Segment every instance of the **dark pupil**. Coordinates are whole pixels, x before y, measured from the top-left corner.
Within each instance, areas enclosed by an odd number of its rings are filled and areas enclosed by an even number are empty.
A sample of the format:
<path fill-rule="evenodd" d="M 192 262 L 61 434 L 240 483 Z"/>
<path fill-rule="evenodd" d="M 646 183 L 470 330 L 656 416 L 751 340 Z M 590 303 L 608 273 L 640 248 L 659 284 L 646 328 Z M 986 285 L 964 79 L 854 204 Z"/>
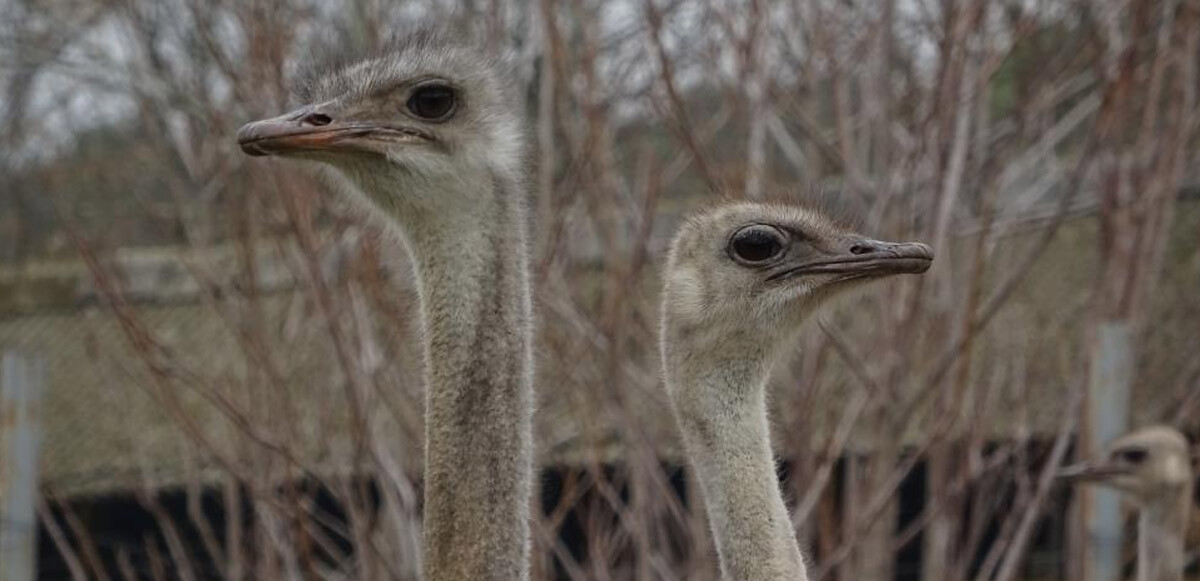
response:
<path fill-rule="evenodd" d="M 455 95 L 451 89 L 444 87 L 428 87 L 417 90 L 410 98 L 408 102 L 408 108 L 414 115 L 426 119 L 439 119 L 447 115 L 453 108 L 455 104 Z"/>
<path fill-rule="evenodd" d="M 1139 464 L 1146 459 L 1147 453 L 1145 450 L 1137 449 L 1123 450 L 1120 455 L 1123 460 L 1131 464 Z"/>
<path fill-rule="evenodd" d="M 776 236 L 761 230 L 751 230 L 738 235 L 733 242 L 733 250 L 738 257 L 749 262 L 760 262 L 771 258 L 777 255 L 782 247 Z"/>

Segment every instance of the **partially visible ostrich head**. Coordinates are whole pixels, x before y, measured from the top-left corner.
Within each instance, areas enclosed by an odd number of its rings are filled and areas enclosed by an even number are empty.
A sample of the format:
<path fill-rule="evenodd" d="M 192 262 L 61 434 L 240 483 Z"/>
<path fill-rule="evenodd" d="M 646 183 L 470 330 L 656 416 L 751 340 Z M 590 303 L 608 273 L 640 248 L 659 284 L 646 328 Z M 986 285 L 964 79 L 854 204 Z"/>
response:
<path fill-rule="evenodd" d="M 827 298 L 868 281 L 903 273 L 923 273 L 932 263 L 932 251 L 925 244 L 882 242 L 857 234 L 817 212 L 791 205 L 750 203 L 726 204 L 691 218 L 680 229 L 670 253 L 666 270 L 665 314 L 678 328 L 703 328 L 707 338 L 694 337 L 701 348 L 727 344 L 729 338 L 751 334 L 763 344 L 778 343 L 797 330 L 801 321 Z"/>
<path fill-rule="evenodd" d="M 436 213 L 469 220 L 482 202 L 479 192 L 492 192 L 491 187 L 445 187 L 446 182 L 465 181 L 476 175 L 501 174 L 509 178 L 521 173 L 523 160 L 520 100 L 504 61 L 465 42 L 431 30 L 407 36 L 378 56 L 316 73 L 298 91 L 307 104 L 287 114 L 246 124 L 238 133 L 238 143 L 250 155 L 276 155 L 325 162 L 354 182 L 379 210 L 411 227 Z"/>
<path fill-rule="evenodd" d="M 1095 483 L 1117 489 L 1139 507 L 1137 581 L 1180 581 L 1186 561 L 1185 542 L 1192 507 L 1191 490 L 1194 480 L 1187 439 L 1178 431 L 1168 426 L 1154 426 L 1134 431 L 1111 442 L 1103 458 L 1064 468 L 1059 476 L 1075 482 Z"/>
<path fill-rule="evenodd" d="M 1074 481 L 1094 483 L 1111 487 L 1125 494 L 1143 509 L 1164 502 L 1173 503 L 1181 494 L 1188 495 L 1194 478 L 1187 439 L 1178 431 L 1168 426 L 1153 426 L 1138 430 L 1116 439 L 1108 445 L 1105 457 L 1097 461 L 1081 463 L 1064 469 L 1059 475 Z"/>

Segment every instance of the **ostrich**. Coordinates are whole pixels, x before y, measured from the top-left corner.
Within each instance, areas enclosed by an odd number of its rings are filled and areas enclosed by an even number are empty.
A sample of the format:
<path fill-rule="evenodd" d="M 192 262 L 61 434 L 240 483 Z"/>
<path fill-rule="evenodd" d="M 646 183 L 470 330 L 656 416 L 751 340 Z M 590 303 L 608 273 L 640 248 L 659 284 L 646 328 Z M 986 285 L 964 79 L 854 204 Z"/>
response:
<path fill-rule="evenodd" d="M 247 155 L 273 155 L 322 162 L 352 200 L 357 200 L 405 245 L 414 265 L 421 308 L 427 382 L 424 527 L 424 577 L 433 581 L 519 580 L 528 578 L 529 514 L 532 473 L 532 308 L 529 288 L 524 138 L 519 94 L 505 62 L 464 41 L 433 31 L 409 36 L 376 57 L 351 63 L 314 78 L 303 93 L 308 104 L 282 116 L 248 123 L 237 133 L 240 146 Z"/>
<path fill-rule="evenodd" d="M 1185 562 L 1185 537 L 1191 510 L 1194 479 L 1187 439 L 1178 431 L 1167 426 L 1153 426 L 1138 430 L 1117 439 L 1108 445 L 1105 459 L 1093 462 L 1087 462 L 1064 468 L 1059 475 L 1069 481 L 1098 484 L 1111 487 L 1125 494 L 1139 508 L 1137 572 L 1137 581 L 1178 581 L 1182 579 Z"/>
<path fill-rule="evenodd" d="M 661 337 L 666 388 L 706 505 L 724 578 L 740 581 L 794 581 L 806 579 L 805 566 L 780 491 L 769 437 L 765 388 L 772 365 L 794 345 L 793 338 L 803 320 L 827 298 L 865 282 L 896 274 L 926 272 L 932 261 L 931 249 L 923 244 L 880 242 L 852 233 L 812 210 L 784 205 L 736 203 L 705 211 L 685 222 L 672 243 L 664 276 Z"/>

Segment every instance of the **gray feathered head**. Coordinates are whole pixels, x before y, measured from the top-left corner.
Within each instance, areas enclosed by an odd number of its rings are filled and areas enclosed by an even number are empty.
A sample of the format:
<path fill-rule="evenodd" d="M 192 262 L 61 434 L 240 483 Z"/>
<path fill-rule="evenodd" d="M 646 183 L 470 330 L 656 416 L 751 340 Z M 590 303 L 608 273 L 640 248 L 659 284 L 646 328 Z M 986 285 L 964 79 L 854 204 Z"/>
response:
<path fill-rule="evenodd" d="M 466 164 L 488 163 L 506 167 L 519 163 L 522 125 L 520 99 L 509 62 L 466 39 L 431 29 L 406 34 L 374 55 L 364 58 L 336 56 L 303 76 L 296 92 L 306 104 L 283 115 L 246 124 L 237 135 L 242 149 L 250 155 L 274 155 L 312 159 L 345 168 L 372 162 L 387 162 L 417 173 L 457 172 Z"/>

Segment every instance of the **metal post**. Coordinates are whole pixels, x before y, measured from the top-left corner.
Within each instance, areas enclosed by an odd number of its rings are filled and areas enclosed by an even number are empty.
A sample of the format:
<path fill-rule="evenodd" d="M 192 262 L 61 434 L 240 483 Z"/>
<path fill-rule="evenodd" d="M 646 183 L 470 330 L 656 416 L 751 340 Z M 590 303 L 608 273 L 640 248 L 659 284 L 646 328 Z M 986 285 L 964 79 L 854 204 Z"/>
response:
<path fill-rule="evenodd" d="M 1127 321 L 1108 321 L 1098 325 L 1091 357 L 1083 448 L 1089 458 L 1099 458 L 1109 442 L 1128 431 L 1129 413 L 1134 367 L 1132 335 Z M 1122 536 L 1123 526 L 1120 509 L 1120 499 L 1115 491 L 1101 487 L 1089 487 L 1081 497 L 1085 531 L 1084 578 L 1093 581 L 1118 581 L 1121 577 Z"/>
<path fill-rule="evenodd" d="M 36 571 L 36 540 L 37 530 L 35 509 L 40 438 L 39 403 L 43 388 L 45 366 L 43 359 L 7 350 L 0 360 L 0 581 L 34 581 Z"/>

